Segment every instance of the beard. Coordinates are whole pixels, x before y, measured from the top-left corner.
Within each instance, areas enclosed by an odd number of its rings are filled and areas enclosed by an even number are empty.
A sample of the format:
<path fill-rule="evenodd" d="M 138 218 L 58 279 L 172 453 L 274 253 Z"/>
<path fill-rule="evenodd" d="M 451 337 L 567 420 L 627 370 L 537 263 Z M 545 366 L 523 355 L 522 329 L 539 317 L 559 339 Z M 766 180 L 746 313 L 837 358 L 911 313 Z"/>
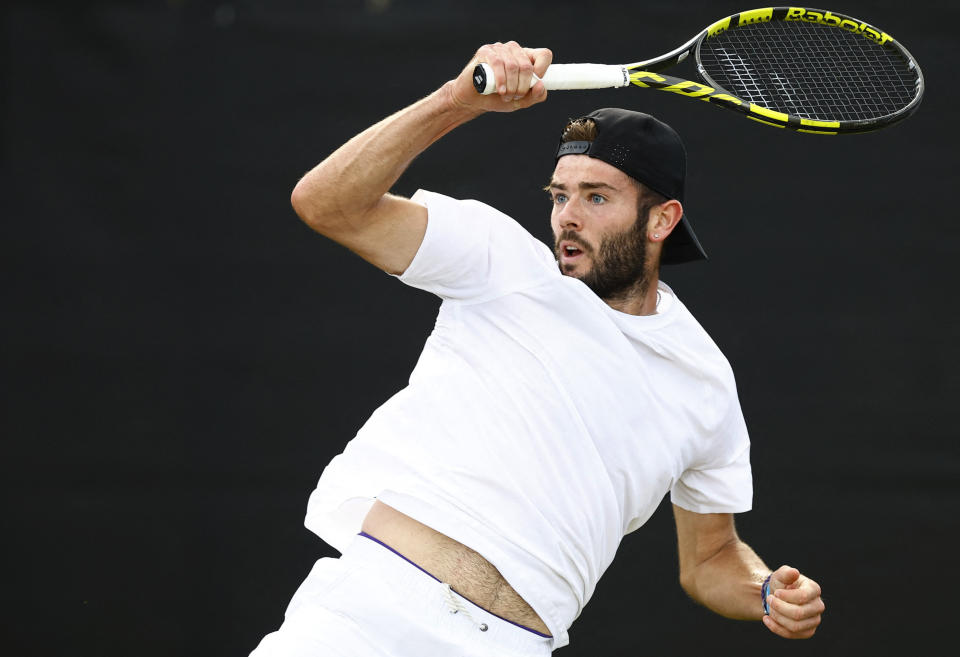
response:
<path fill-rule="evenodd" d="M 555 252 L 559 261 L 560 252 L 559 243 L 565 240 L 573 242 L 592 259 L 592 267 L 583 275 L 576 275 L 560 269 L 562 273 L 576 277 L 584 283 L 600 298 L 606 300 L 617 300 L 626 298 L 634 294 L 641 297 L 646 294 L 649 283 L 647 268 L 646 235 L 646 221 L 640 221 L 641 217 L 647 218 L 650 206 L 641 208 L 637 219 L 632 226 L 624 231 L 604 237 L 596 249 L 584 243 L 575 231 L 562 231 L 555 240 Z"/>

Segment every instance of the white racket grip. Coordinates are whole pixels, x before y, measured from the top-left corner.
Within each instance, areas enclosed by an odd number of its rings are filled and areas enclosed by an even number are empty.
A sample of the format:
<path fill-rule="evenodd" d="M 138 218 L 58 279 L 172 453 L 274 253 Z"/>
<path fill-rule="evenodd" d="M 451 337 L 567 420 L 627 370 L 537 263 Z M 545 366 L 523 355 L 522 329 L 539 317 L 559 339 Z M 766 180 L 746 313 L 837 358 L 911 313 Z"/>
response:
<path fill-rule="evenodd" d="M 554 64 L 549 67 L 542 79 L 547 90 L 597 89 L 629 86 L 629 73 L 625 67 L 616 65 L 588 64 Z M 486 95 L 495 93 L 497 87 L 492 68 L 487 63 L 482 63 L 477 67 L 483 69 L 482 74 L 475 71 L 474 79 L 479 91 L 479 80 L 483 80 L 484 86 L 480 93 Z M 531 87 L 537 83 L 536 75 L 531 83 Z"/>

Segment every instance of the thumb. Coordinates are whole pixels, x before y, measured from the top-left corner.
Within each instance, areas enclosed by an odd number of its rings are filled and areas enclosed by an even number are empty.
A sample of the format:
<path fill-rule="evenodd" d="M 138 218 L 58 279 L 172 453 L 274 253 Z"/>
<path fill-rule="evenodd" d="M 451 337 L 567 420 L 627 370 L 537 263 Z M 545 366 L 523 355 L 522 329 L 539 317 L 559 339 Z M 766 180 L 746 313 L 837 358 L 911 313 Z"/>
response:
<path fill-rule="evenodd" d="M 783 565 L 774 572 L 771 579 L 776 581 L 780 585 L 772 588 L 793 588 L 799 579 L 800 575 L 800 571 L 795 568 L 785 565 Z"/>

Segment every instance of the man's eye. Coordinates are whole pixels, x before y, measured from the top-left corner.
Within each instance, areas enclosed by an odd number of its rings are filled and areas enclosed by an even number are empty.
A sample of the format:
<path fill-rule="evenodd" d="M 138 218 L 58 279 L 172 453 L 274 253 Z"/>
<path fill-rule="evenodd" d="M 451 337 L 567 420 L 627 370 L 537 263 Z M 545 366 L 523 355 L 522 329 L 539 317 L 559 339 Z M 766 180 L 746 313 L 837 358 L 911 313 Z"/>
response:
<path fill-rule="evenodd" d="M 592 204 L 600 204 L 604 203 L 606 199 L 602 195 L 598 194 L 592 194 L 590 198 Z"/>
<path fill-rule="evenodd" d="M 567 198 L 565 194 L 557 194 L 553 196 L 553 202 L 556 204 L 561 204 L 565 202 L 566 202 Z"/>

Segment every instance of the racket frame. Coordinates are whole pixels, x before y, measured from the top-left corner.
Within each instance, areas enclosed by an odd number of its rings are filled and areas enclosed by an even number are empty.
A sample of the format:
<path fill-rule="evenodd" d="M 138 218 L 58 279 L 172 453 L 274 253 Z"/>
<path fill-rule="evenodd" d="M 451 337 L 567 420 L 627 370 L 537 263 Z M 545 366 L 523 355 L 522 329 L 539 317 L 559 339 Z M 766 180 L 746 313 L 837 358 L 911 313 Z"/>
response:
<path fill-rule="evenodd" d="M 718 93 L 705 93 L 703 99 L 742 113 L 748 118 L 764 124 L 811 134 L 848 134 L 872 131 L 891 125 L 910 116 L 919 106 L 924 90 L 923 74 L 916 60 L 903 45 L 888 34 L 866 22 L 856 18 L 827 10 L 802 7 L 767 7 L 734 14 L 715 22 L 691 40 L 697 72 L 707 87 Z M 855 33 L 886 48 L 895 48 L 917 75 L 915 92 L 911 102 L 896 111 L 883 116 L 868 119 L 831 121 L 809 119 L 770 109 L 739 98 L 714 81 L 706 71 L 700 56 L 701 44 L 726 30 L 761 22 L 769 22 L 773 20 L 807 22 Z M 676 81 L 665 87 L 658 84 L 655 88 L 683 93 L 692 87 L 684 85 L 678 89 Z M 664 66 L 660 57 L 652 62 L 656 72 L 673 64 L 669 59 Z M 648 80 L 642 80 L 647 83 L 638 86 L 655 86 Z"/>
<path fill-rule="evenodd" d="M 629 86 L 658 89 L 701 100 L 738 112 L 753 120 L 767 125 L 806 133 L 830 135 L 868 132 L 891 125 L 910 116 L 919 106 L 924 90 L 923 74 L 917 62 L 905 47 L 888 34 L 864 21 L 832 11 L 802 7 L 766 7 L 733 14 L 716 21 L 680 46 L 655 58 L 624 65 L 572 64 L 553 64 L 542 78 L 547 89 L 595 89 Z M 868 119 L 832 121 L 804 118 L 764 107 L 740 98 L 714 81 L 706 71 L 700 57 L 701 45 L 707 40 L 727 30 L 761 22 L 794 20 L 815 23 L 856 33 L 887 48 L 895 48 L 917 74 L 916 89 L 911 102 L 904 107 L 887 115 Z M 693 53 L 699 82 L 661 74 L 660 72 L 684 61 Z M 486 64 L 478 64 L 474 71 L 474 83 L 479 93 L 494 93 L 493 70 Z"/>

